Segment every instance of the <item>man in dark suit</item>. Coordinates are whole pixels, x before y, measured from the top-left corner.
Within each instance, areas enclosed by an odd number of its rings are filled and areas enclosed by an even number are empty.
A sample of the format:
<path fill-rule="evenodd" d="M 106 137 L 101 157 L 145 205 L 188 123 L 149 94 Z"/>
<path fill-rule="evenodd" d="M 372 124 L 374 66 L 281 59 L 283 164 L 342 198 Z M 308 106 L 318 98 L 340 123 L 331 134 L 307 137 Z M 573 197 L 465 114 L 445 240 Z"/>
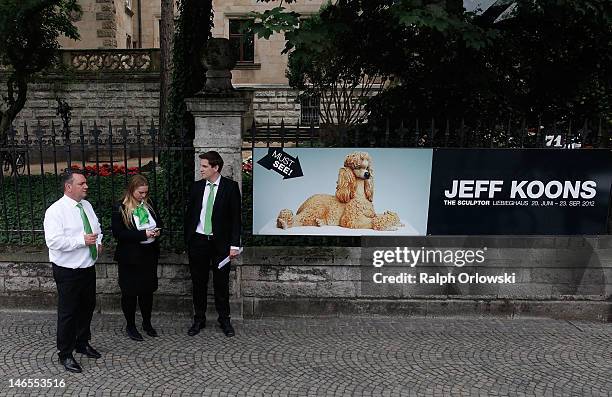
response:
<path fill-rule="evenodd" d="M 187 205 L 184 231 L 193 286 L 194 321 L 188 332 L 188 336 L 194 336 L 205 326 L 207 301 L 207 288 L 209 277 L 209 272 L 213 272 L 213 284 L 216 309 L 218 313 L 218 323 L 227 337 L 235 336 L 235 332 L 230 322 L 229 285 L 230 262 L 219 269 L 218 265 L 227 257 L 232 259 L 239 255 L 241 228 L 241 197 L 238 183 L 220 175 L 223 165 L 223 160 L 217 151 L 210 151 L 200 155 L 200 172 L 203 179 L 193 184 Z"/>

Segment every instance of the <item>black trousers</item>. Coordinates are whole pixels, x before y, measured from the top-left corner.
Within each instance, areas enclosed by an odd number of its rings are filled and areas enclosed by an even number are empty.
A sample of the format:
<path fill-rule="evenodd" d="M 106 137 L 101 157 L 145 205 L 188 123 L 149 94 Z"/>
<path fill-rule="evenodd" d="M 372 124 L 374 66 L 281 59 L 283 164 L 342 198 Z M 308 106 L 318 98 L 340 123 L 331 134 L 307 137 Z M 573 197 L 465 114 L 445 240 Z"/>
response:
<path fill-rule="evenodd" d="M 151 328 L 151 318 L 153 299 L 153 293 L 134 295 L 129 295 L 122 293 L 121 300 L 121 306 L 128 326 L 135 327 L 135 315 L 137 302 L 139 306 L 143 320 L 143 326 L 147 328 Z"/>
<path fill-rule="evenodd" d="M 224 258 L 228 256 L 229 252 L 217 252 L 212 240 L 208 240 L 205 236 L 195 233 L 189 244 L 189 264 L 193 286 L 193 296 L 194 318 L 197 321 L 205 321 L 205 317 L 207 305 L 207 290 L 210 272 L 212 271 L 215 303 L 219 321 L 230 320 L 229 292 L 229 283 L 230 265 L 229 263 L 218 270 L 218 265 Z"/>
<path fill-rule="evenodd" d="M 90 326 L 96 302 L 96 277 L 95 266 L 82 269 L 70 269 L 53 264 L 53 274 L 57 287 L 58 295 L 57 347 L 60 358 L 64 358 L 72 354 L 76 347 L 84 347 L 91 337 Z"/>

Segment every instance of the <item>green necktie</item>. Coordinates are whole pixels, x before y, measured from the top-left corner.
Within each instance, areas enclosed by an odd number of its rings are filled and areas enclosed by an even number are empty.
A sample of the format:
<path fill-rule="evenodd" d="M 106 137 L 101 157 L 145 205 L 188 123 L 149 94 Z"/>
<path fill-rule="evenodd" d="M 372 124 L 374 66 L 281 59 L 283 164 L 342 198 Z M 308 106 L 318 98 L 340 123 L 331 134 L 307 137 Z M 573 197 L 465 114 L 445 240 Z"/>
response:
<path fill-rule="evenodd" d="M 89 221 L 83 207 L 81 203 L 77 203 L 77 207 L 78 207 L 80 211 L 80 215 L 83 223 L 85 233 L 87 234 L 91 234 L 93 232 Z M 97 256 L 97 249 L 96 244 L 94 244 L 89 246 L 90 255 L 93 260 L 96 260 Z"/>
<path fill-rule="evenodd" d="M 208 235 L 212 234 L 212 215 L 214 200 L 214 193 L 215 185 L 209 182 L 208 185 L 210 190 L 209 195 L 207 200 L 205 217 L 204 224 L 204 233 Z"/>

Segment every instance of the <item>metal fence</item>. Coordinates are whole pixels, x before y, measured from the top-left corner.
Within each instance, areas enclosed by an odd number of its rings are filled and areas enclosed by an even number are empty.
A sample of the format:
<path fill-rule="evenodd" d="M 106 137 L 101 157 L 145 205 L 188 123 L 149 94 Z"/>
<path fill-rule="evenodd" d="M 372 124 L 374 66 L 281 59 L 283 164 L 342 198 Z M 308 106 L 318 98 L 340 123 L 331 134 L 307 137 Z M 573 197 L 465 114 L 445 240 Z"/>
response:
<path fill-rule="evenodd" d="M 538 118 L 532 119 L 524 118 L 514 119 L 510 117 L 505 120 L 478 119 L 474 120 L 438 118 L 403 120 L 394 123 L 388 120 L 378 124 L 372 123 L 342 128 L 337 126 L 299 125 L 286 127 L 283 122 L 278 126 L 252 124 L 245 139 L 255 146 L 277 146 L 372 147 L 411 147 L 504 148 L 544 148 L 559 149 L 604 148 L 612 147 L 612 136 L 610 132 L 610 122 L 600 117 L 576 120 L 568 119 L 545 122 Z"/>
<path fill-rule="evenodd" d="M 96 125 L 86 126 L 80 123 L 74 132 L 65 125 L 59 129 L 53 122 L 47 129 L 38 124 L 32 128 L 25 123 L 19 132 L 14 126 L 10 128 L 7 141 L 0 149 L 0 239 L 0 243 L 25 244 L 42 243 L 44 239 L 42 224 L 46 208 L 63 194 L 60 185 L 60 175 L 67 169 L 77 169 L 83 171 L 88 179 L 88 199 L 94 207 L 101 220 L 106 240 L 110 239 L 110 221 L 112 206 L 119 201 L 130 176 L 137 173 L 144 173 L 149 179 L 152 198 L 164 214 L 176 213 L 178 208 L 182 213 L 186 184 L 192 176 L 184 173 L 167 172 L 163 159 L 193 159 L 193 149 L 187 142 L 186 131 L 181 131 L 182 145 L 172 146 L 163 144 L 159 129 L 152 120 L 149 126 L 143 126 L 137 121 L 135 130 L 127 129 L 125 121 L 118 128 L 110 123 L 103 127 Z M 182 241 L 182 221 L 178 215 L 169 218 L 164 233 L 169 244 Z M 180 203 L 175 203 L 177 194 L 174 190 L 178 190 Z"/>
<path fill-rule="evenodd" d="M 87 127 L 81 123 L 73 130 L 65 123 L 59 128 L 53 123 L 45 129 L 39 124 L 10 129 L 7 142 L 0 147 L 0 243 L 23 244 L 42 243 L 44 239 L 42 224 L 45 209 L 62 195 L 58 176 L 67 168 L 82 169 L 88 177 L 89 197 L 100 218 L 108 241 L 112 206 L 118 201 L 131 174 L 142 173 L 149 177 L 152 196 L 165 220 L 164 243 L 170 247 L 181 247 L 185 196 L 193 179 L 193 166 L 168 168 L 171 161 L 183 163 L 193 161 L 194 153 L 186 131 L 180 131 L 180 146 L 165 145 L 160 137 L 164 136 L 153 120 L 146 126 L 136 123 L 136 129 L 127 129 L 125 121 L 118 128 L 109 122 L 102 127 L 96 124 Z M 499 148 L 549 148 L 553 150 L 584 149 L 595 147 L 612 148 L 609 124 L 600 119 L 592 120 L 565 120 L 546 124 L 538 120 L 534 121 L 508 119 L 503 122 L 482 120 L 467 121 L 435 118 L 426 120 L 384 121 L 382 125 L 368 124 L 350 128 L 344 128 L 309 125 L 279 126 L 252 124 L 243 136 L 243 240 L 246 245 L 274 244 L 283 245 L 326 245 L 359 246 L 359 238 L 347 237 L 253 237 L 251 228 L 252 214 L 252 152 L 255 147 L 476 147 Z"/>
<path fill-rule="evenodd" d="M 429 148 L 433 147 L 472 148 L 548 148 L 552 150 L 585 150 L 591 148 L 612 148 L 610 126 L 602 118 L 545 122 L 538 118 L 509 118 L 505 120 L 493 120 L 481 119 L 473 120 L 438 118 L 403 120 L 394 123 L 388 119 L 379 124 L 373 123 L 345 128 L 308 125 L 285 126 L 283 122 L 278 126 L 252 124 L 244 138 L 243 158 L 248 158 L 255 147 L 403 147 Z M 245 237 L 249 244 L 264 245 L 361 246 L 360 237 L 284 236 L 280 237 L 266 236 L 253 236 L 250 229 L 245 231 Z M 247 183 L 243 183 L 244 204 L 243 209 L 244 219 L 252 220 L 252 182 L 247 174 Z M 252 161 L 246 164 L 249 169 L 253 167 Z"/>

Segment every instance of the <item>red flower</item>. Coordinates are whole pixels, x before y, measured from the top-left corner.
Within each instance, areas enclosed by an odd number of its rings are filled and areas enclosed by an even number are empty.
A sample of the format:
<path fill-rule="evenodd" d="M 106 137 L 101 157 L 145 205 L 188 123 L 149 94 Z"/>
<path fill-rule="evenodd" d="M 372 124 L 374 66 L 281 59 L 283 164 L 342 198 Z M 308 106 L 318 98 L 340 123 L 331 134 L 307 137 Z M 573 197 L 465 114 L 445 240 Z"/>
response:
<path fill-rule="evenodd" d="M 251 173 L 253 169 L 252 159 L 251 157 L 247 158 L 249 159 L 243 160 L 242 165 L 242 171 L 247 173 Z"/>
<path fill-rule="evenodd" d="M 107 163 L 99 165 L 98 164 L 92 165 L 86 165 L 84 169 L 86 176 L 100 176 L 102 177 L 114 175 L 134 175 L 139 173 L 140 171 L 139 167 L 129 167 L 127 168 L 123 165 L 115 164 L 111 165 Z M 75 170 L 81 168 L 76 164 L 75 164 L 70 167 Z"/>

